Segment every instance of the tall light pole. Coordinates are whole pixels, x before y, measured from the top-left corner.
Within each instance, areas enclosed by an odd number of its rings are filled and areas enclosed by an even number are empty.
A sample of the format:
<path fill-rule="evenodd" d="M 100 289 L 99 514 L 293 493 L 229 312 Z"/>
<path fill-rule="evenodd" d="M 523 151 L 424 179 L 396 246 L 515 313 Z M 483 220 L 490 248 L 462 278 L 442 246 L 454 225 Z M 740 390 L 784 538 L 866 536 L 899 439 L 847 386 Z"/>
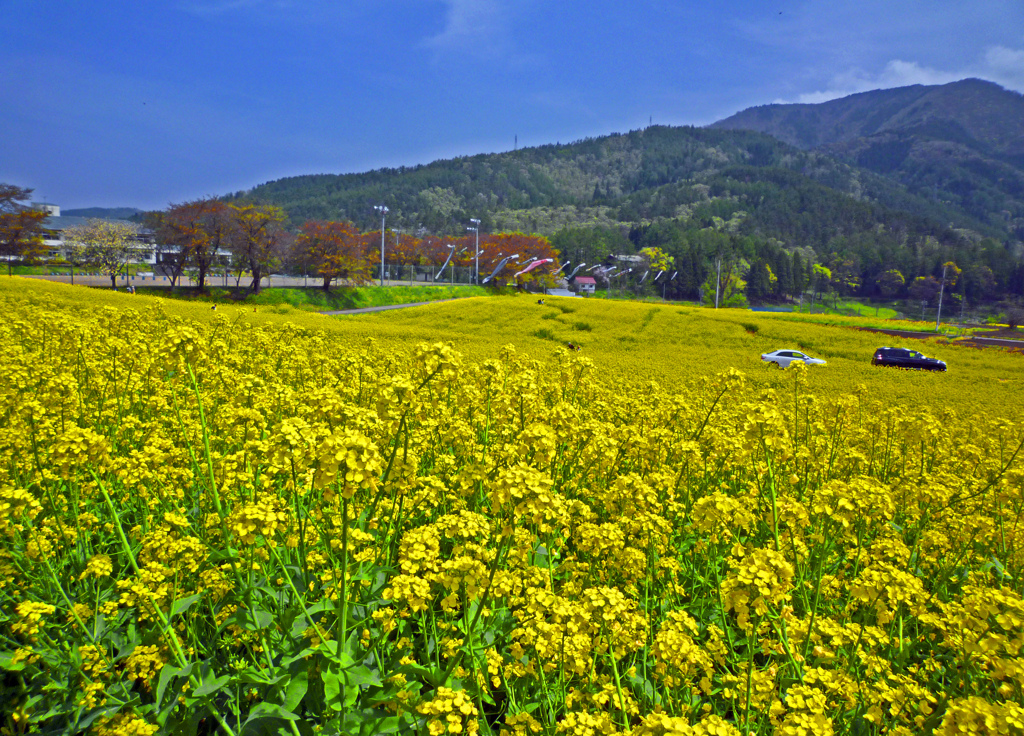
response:
<path fill-rule="evenodd" d="M 475 258 L 475 272 L 474 283 L 479 286 L 479 229 L 481 221 L 480 219 L 470 218 L 470 221 L 475 224 L 471 227 L 467 227 L 467 231 L 472 231 L 476 233 Z"/>
<path fill-rule="evenodd" d="M 940 330 L 940 325 L 942 306 L 944 287 L 948 263 L 944 265 L 942 276 L 942 280 L 940 284 L 940 291 L 937 314 L 936 325 L 936 332 Z"/>
<path fill-rule="evenodd" d="M 378 205 L 373 208 L 380 212 L 382 220 L 381 231 L 381 254 L 380 277 L 380 284 L 382 288 L 384 285 L 384 270 L 385 230 L 385 217 L 389 210 L 385 205 Z"/>

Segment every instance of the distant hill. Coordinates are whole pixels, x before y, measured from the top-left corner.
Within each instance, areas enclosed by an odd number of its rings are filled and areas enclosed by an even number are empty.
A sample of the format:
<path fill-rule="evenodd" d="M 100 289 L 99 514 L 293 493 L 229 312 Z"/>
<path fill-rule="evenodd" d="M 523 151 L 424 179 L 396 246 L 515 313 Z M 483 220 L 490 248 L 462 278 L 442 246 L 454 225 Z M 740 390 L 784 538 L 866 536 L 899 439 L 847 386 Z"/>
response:
<path fill-rule="evenodd" d="M 915 86 L 866 92 L 818 104 L 775 104 L 750 108 L 709 126 L 718 130 L 747 130 L 763 132 L 804 150 L 815 150 L 894 179 L 921 196 L 951 204 L 994 227 L 1003 228 L 1018 238 L 1024 238 L 1024 97 L 988 81 L 969 79 L 938 86 Z"/>
<path fill-rule="evenodd" d="M 688 217 L 693 195 L 678 194 L 689 187 L 711 187 L 723 173 L 743 166 L 745 182 L 762 178 L 773 181 L 788 174 L 818 185 L 812 197 L 872 202 L 882 209 L 898 211 L 943 227 L 954 225 L 1000 238 L 1007 231 L 949 205 L 911 194 L 886 178 L 837 161 L 820 153 L 803 151 L 765 134 L 702 128 L 655 126 L 640 130 L 579 141 L 440 161 L 411 168 L 383 169 L 359 174 L 299 176 L 273 181 L 229 197 L 278 205 L 286 210 L 294 226 L 308 219 L 350 219 L 363 229 L 372 229 L 377 222 L 373 207 L 383 203 L 389 207 L 388 226 L 411 230 L 421 228 L 434 233 L 463 234 L 469 217 L 481 217 L 485 231 L 520 230 L 550 234 L 565 227 L 595 225 L 628 227 L 658 218 Z M 853 225 L 833 222 L 835 234 L 849 233 Z"/>
<path fill-rule="evenodd" d="M 144 214 L 144 211 L 136 208 L 126 207 L 108 208 L 93 207 L 89 208 L 69 209 L 62 209 L 61 216 L 106 219 L 116 219 L 129 220 L 135 218 Z"/>
<path fill-rule="evenodd" d="M 678 298 L 699 299 L 712 264 L 721 258 L 741 269 L 758 268 L 757 291 L 770 285 L 776 300 L 797 291 L 808 262 L 826 263 L 840 292 L 878 296 L 880 274 L 894 268 L 905 278 L 904 297 L 914 280 L 941 277 L 942 264 L 953 259 L 965 272 L 959 288 L 968 303 L 1024 295 L 1024 264 L 1020 256 L 1024 217 L 1014 190 L 1018 168 L 1012 159 L 1014 122 L 965 119 L 956 138 L 952 123 L 931 120 L 932 134 L 922 134 L 929 88 L 884 91 L 878 99 L 861 96 L 854 111 L 836 108 L 831 114 L 832 137 L 809 124 L 802 127 L 801 147 L 763 132 L 739 129 L 658 126 L 573 142 L 437 161 L 424 165 L 351 174 L 289 177 L 226 196 L 227 200 L 272 204 L 284 208 L 294 229 L 309 219 L 349 219 L 365 232 L 381 226 L 374 205 L 388 206 L 388 229 L 464 237 L 469 218 L 480 218 L 483 232 L 519 231 L 551 235 L 553 246 L 574 263 L 599 263 L 614 254 L 658 246 L 675 259 L 679 278 L 666 290 Z M 912 149 L 895 167 L 883 159 L 892 141 L 904 141 Z M 914 109 L 918 127 L 882 129 L 890 120 L 912 121 Z M 997 88 L 993 104 L 1017 104 Z M 773 113 L 765 116 L 766 128 L 786 130 L 782 122 L 772 127 Z"/>

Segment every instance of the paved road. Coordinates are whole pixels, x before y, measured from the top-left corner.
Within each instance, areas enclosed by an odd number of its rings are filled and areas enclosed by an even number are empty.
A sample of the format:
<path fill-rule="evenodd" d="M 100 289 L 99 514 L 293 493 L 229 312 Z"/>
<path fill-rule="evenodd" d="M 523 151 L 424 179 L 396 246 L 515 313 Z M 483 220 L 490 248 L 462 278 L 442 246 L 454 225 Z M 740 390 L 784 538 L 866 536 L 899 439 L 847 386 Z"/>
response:
<path fill-rule="evenodd" d="M 934 332 L 927 332 L 906 330 L 888 329 L 865 327 L 860 327 L 861 330 L 885 334 L 893 336 L 917 339 L 924 339 L 938 337 L 945 337 L 947 336 Z"/>
<path fill-rule="evenodd" d="M 318 288 L 322 283 L 321 279 L 275 275 L 264 277 L 263 288 L 299 287 Z M 138 286 L 170 288 L 170 279 L 160 276 L 139 276 L 131 277 L 127 283 L 123 276 L 117 279 L 117 288 L 122 289 L 129 283 Z M 76 272 L 73 278 L 74 284 L 91 286 L 110 287 L 110 277 Z M 385 281 L 384 286 L 437 285 L 449 285 L 448 281 L 414 281 L 394 279 Z M 222 275 L 213 275 L 206 280 L 207 286 L 222 288 L 234 288 L 236 284 L 234 277 L 229 276 L 226 281 Z M 72 283 L 71 275 L 50 275 L 27 275 L 23 277 L 66 283 Z M 195 282 L 183 276 L 178 282 L 178 286 L 187 287 L 196 286 Z M 241 288 L 248 288 L 252 281 L 251 277 L 245 277 L 237 284 Z M 369 286 L 378 286 L 380 281 L 373 281 Z"/>
<path fill-rule="evenodd" d="M 1020 340 L 1015 340 L 1000 338 L 990 338 L 978 336 L 973 336 L 964 340 L 964 342 L 971 343 L 981 343 L 981 346 L 996 346 L 1009 348 L 1013 350 L 1024 351 L 1024 341 Z"/>
<path fill-rule="evenodd" d="M 946 337 L 950 339 L 955 339 L 955 344 L 970 345 L 977 347 L 1003 347 L 1018 351 L 1024 351 L 1024 340 L 1016 340 L 1001 338 L 993 338 L 971 335 L 967 335 L 957 338 L 932 332 L 897 330 L 863 327 L 862 330 L 900 337 L 916 339 L 922 339 L 938 337 Z"/>
<path fill-rule="evenodd" d="M 454 301 L 456 299 L 446 299 L 440 300 L 402 304 L 342 310 L 326 311 L 320 313 L 327 316 L 357 314 L 399 309 L 426 305 L 450 301 Z"/>

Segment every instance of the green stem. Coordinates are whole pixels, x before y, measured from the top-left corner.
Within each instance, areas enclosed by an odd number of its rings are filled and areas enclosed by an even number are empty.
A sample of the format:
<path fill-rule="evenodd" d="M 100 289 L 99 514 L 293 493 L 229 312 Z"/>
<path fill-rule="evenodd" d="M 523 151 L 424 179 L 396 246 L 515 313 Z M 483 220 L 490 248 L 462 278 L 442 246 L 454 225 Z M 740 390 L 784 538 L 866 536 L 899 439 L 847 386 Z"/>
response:
<path fill-rule="evenodd" d="M 173 650 L 180 668 L 188 667 L 189 662 L 170 624 L 151 593 L 147 589 L 146 593 L 163 632 L 164 637 Z M 114 526 L 124 551 L 133 570 L 138 575 L 140 571 L 129 543 L 125 535 L 121 522 L 106 488 L 94 472 L 90 470 L 116 523 Z M 234 736 L 234 732 L 216 709 L 206 699 L 204 705 L 225 732 L 230 736 Z M 188 679 L 194 690 L 202 686 L 202 682 L 190 674 Z"/>

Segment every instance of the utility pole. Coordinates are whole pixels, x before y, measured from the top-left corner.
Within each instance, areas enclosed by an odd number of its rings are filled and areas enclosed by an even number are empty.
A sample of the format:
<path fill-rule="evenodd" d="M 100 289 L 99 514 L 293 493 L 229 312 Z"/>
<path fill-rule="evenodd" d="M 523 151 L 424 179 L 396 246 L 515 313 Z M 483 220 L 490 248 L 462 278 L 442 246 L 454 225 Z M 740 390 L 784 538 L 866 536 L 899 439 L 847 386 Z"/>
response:
<path fill-rule="evenodd" d="M 384 273 L 385 263 L 384 259 L 385 245 L 385 217 L 389 210 L 385 205 L 378 205 L 373 208 L 380 212 L 382 220 L 381 231 L 381 253 L 380 276 L 380 286 L 384 287 Z"/>

